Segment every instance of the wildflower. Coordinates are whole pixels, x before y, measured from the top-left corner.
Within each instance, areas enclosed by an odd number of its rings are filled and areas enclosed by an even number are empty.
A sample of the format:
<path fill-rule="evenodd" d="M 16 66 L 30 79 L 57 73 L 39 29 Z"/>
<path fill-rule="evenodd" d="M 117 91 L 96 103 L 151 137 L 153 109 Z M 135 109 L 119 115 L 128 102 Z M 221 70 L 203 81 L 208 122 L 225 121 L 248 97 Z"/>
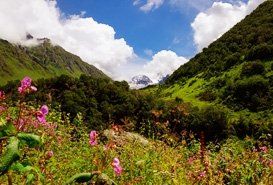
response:
<path fill-rule="evenodd" d="M 18 89 L 19 93 L 22 94 L 27 93 L 25 92 L 30 92 L 37 91 L 37 88 L 36 87 L 31 85 L 32 81 L 33 80 L 29 77 L 24 77 L 22 81 L 21 80 L 21 85 Z"/>
<path fill-rule="evenodd" d="M 273 160 L 271 160 L 273 159 L 269 160 L 269 166 L 272 167 L 273 167 Z"/>
<path fill-rule="evenodd" d="M 268 152 L 268 148 L 265 146 L 259 148 L 262 152 L 267 153 Z"/>
<path fill-rule="evenodd" d="M 106 151 L 107 150 L 115 149 L 117 147 L 115 143 L 114 142 L 110 142 L 104 146 L 104 150 Z"/>
<path fill-rule="evenodd" d="M 190 157 L 188 160 L 188 164 L 192 164 L 194 162 L 195 158 L 194 157 Z"/>
<path fill-rule="evenodd" d="M 47 154 L 48 159 L 52 157 L 53 157 L 54 154 L 52 150 L 50 151 L 48 151 Z"/>
<path fill-rule="evenodd" d="M 112 165 L 114 169 L 115 174 L 119 176 L 120 174 L 121 176 L 121 174 L 123 170 L 124 169 L 120 166 L 120 162 L 118 158 L 114 158 L 113 163 L 112 161 Z"/>
<path fill-rule="evenodd" d="M 19 130 L 24 130 L 25 122 L 25 120 L 21 119 L 19 119 L 18 131 Z"/>
<path fill-rule="evenodd" d="M 201 179 L 205 177 L 206 175 L 206 171 L 202 171 L 201 173 L 200 171 L 198 178 Z"/>
<path fill-rule="evenodd" d="M 0 100 L 1 100 L 5 99 L 5 95 L 4 91 L 0 91 Z"/>
<path fill-rule="evenodd" d="M 6 109 L 2 106 L 0 106 L 0 111 L 4 111 Z"/>
<path fill-rule="evenodd" d="M 98 145 L 97 144 L 97 137 L 98 135 L 96 131 L 91 131 L 89 136 L 90 136 L 89 144 L 92 146 Z"/>
<path fill-rule="evenodd" d="M 37 117 L 38 121 L 43 124 L 47 123 L 46 122 L 46 119 L 45 118 L 49 111 L 48 112 L 48 107 L 45 105 L 43 105 L 40 110 L 39 112 L 38 110 Z"/>

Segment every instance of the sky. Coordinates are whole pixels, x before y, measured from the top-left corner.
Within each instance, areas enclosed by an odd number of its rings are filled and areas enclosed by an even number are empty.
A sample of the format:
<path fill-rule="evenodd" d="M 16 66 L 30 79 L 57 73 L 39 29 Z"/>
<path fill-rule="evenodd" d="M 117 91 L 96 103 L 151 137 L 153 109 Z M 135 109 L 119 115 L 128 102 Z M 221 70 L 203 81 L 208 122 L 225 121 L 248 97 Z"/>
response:
<path fill-rule="evenodd" d="M 59 45 L 68 51 L 81 57 L 84 61 L 97 67 L 115 80 L 125 80 L 129 81 L 134 75 L 146 75 L 156 83 L 163 77 L 170 74 L 180 66 L 187 62 L 192 57 L 218 38 L 255 9 L 260 4 L 266 0 L 145 0 L 7 0 L 0 0 L 0 38 L 5 39 L 16 44 L 21 44 L 29 46 L 36 45 L 35 40 L 26 40 L 27 32 L 36 38 L 48 37 L 53 44 Z"/>

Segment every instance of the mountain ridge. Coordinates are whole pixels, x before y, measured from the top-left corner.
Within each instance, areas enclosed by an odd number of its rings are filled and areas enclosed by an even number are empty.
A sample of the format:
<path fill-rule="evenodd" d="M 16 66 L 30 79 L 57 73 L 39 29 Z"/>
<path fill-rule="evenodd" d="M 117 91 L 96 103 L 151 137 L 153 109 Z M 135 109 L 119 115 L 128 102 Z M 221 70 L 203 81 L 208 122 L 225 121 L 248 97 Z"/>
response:
<path fill-rule="evenodd" d="M 210 44 L 208 48 L 204 48 L 202 52 L 198 54 L 187 63 L 183 65 L 170 76 L 164 84 L 143 90 L 149 92 L 153 92 L 162 99 L 167 101 L 172 100 L 176 100 L 188 102 L 200 108 L 213 105 L 221 107 L 228 111 L 233 119 L 239 120 L 240 116 L 252 115 L 253 120 L 257 121 L 260 119 L 269 124 L 271 123 L 270 116 L 266 116 L 262 116 L 265 112 L 269 115 L 273 104 L 273 10 L 273 1 L 269 0 L 260 5 L 260 6 L 216 41 Z"/>
<path fill-rule="evenodd" d="M 219 75 L 221 72 L 226 70 L 239 63 L 240 61 L 240 57 L 245 57 L 250 49 L 256 45 L 265 43 L 269 44 L 273 44 L 273 37 L 272 33 L 273 21 L 273 0 L 268 0 L 260 5 L 260 6 L 240 22 L 236 24 L 236 25 L 218 39 L 205 48 L 188 62 L 180 67 L 166 80 L 166 84 L 171 84 L 178 81 L 192 77 L 202 72 L 204 77 L 210 77 Z"/>
<path fill-rule="evenodd" d="M 110 78 L 94 66 L 90 65 L 83 61 L 77 56 L 68 52 L 61 47 L 56 45 L 56 46 L 51 44 L 50 40 L 45 40 L 37 46 L 28 47 L 20 45 L 12 44 L 6 40 L 0 39 L 0 65 L 1 69 L 0 74 L 0 84 L 3 85 L 11 80 L 17 80 L 27 75 L 34 79 L 43 78 L 49 78 L 59 76 L 63 74 L 72 76 L 77 77 L 83 74 L 97 78 Z"/>

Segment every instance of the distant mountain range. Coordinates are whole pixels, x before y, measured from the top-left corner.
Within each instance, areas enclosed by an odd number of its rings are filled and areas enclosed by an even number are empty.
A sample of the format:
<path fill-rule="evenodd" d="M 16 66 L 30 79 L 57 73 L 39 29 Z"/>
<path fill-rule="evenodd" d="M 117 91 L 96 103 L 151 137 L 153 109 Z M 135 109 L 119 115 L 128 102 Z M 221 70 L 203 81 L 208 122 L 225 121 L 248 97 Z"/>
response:
<path fill-rule="evenodd" d="M 169 76 L 169 75 L 164 76 L 160 75 L 157 75 L 161 78 L 156 82 L 153 82 L 148 76 L 144 75 L 136 75 L 138 76 L 134 76 L 129 83 L 130 87 L 134 89 L 138 89 L 146 87 L 153 84 L 163 84 L 165 81 Z"/>
<path fill-rule="evenodd" d="M 17 80 L 27 75 L 34 79 L 55 77 L 64 74 L 72 76 L 77 77 L 83 74 L 97 78 L 110 78 L 98 69 L 92 65 L 90 65 L 85 62 L 81 60 L 81 58 L 66 51 L 61 47 L 52 45 L 49 39 L 43 38 L 36 40 L 41 43 L 36 46 L 32 47 L 28 47 L 19 45 L 12 44 L 5 40 L 0 39 L 0 68 L 1 66 L 0 75 L 0 85 L 3 85 L 7 82 L 11 80 Z M 33 37 L 29 34 L 25 37 L 28 39 L 33 39 Z"/>
<path fill-rule="evenodd" d="M 153 84 L 153 82 L 148 76 L 144 75 L 137 75 L 136 77 L 135 75 L 129 83 L 131 88 L 136 89 L 144 88 L 145 87 L 149 85 Z"/>

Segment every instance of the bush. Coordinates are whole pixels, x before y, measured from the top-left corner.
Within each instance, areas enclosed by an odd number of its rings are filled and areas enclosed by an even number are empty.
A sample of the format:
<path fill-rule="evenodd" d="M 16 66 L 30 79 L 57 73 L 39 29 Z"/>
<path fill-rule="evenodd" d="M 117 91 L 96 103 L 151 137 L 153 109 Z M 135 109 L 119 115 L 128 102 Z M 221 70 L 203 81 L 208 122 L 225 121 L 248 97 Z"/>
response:
<path fill-rule="evenodd" d="M 252 111 L 256 111 L 261 110 L 270 104 L 269 82 L 261 76 L 260 75 L 256 75 L 251 77 L 242 79 L 243 80 L 237 80 L 237 81 L 233 83 L 228 85 L 223 96 L 230 98 L 228 99 L 230 100 L 225 102 L 230 105 L 231 104 L 234 108 L 234 104 L 242 109 L 247 108 Z"/>
<path fill-rule="evenodd" d="M 273 45 L 264 44 L 260 44 L 260 45 L 252 47 L 249 51 L 246 57 L 246 59 L 251 61 L 259 59 L 262 60 L 268 60 L 273 59 Z"/>
<path fill-rule="evenodd" d="M 227 116 L 226 112 L 222 109 L 218 107 L 214 107 L 210 106 L 200 110 L 196 116 L 198 116 L 198 118 L 191 124 L 189 129 L 195 132 L 199 133 L 202 131 L 205 133 L 207 140 L 224 139 L 227 135 Z"/>
<path fill-rule="evenodd" d="M 265 70 L 265 68 L 262 62 L 260 61 L 257 61 L 253 62 L 245 63 L 242 68 L 241 75 L 241 76 L 245 76 L 260 75 L 264 74 Z"/>
<path fill-rule="evenodd" d="M 224 65 L 225 70 L 229 69 L 233 66 L 237 64 L 241 61 L 240 58 L 241 57 L 240 53 L 237 52 L 229 56 L 224 59 L 225 64 Z"/>
<path fill-rule="evenodd" d="M 214 94 L 216 93 L 210 90 L 207 90 L 198 95 L 198 98 L 203 101 L 206 101 L 211 102 L 215 100 L 216 100 L 217 96 L 218 95 Z"/>

